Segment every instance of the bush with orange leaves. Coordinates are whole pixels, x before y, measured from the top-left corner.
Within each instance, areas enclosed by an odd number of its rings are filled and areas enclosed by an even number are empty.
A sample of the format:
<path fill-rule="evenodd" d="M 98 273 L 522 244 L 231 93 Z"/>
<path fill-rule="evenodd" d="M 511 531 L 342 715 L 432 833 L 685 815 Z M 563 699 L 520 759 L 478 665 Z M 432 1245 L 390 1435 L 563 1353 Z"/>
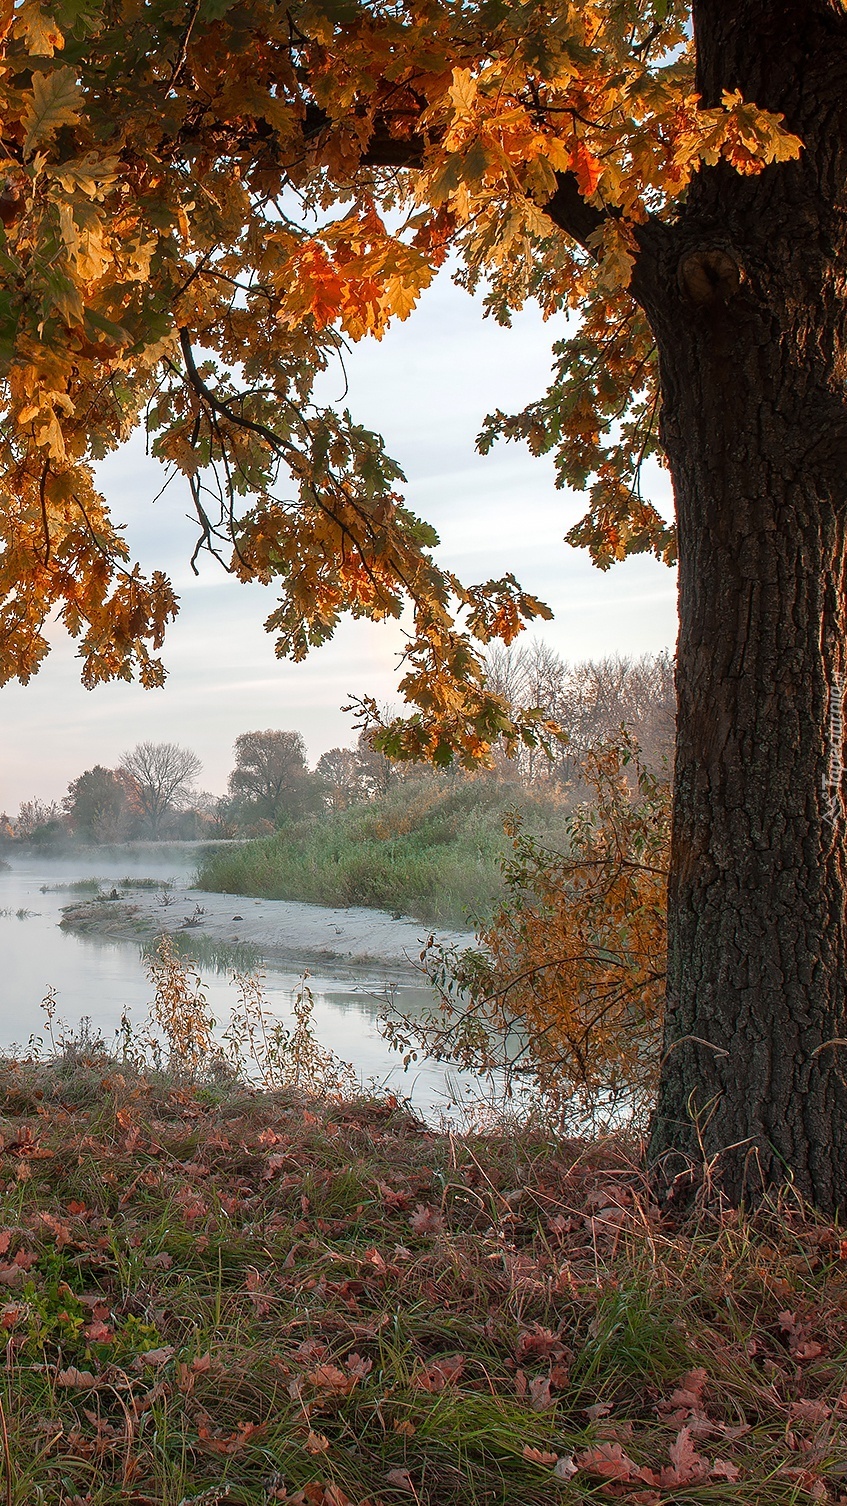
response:
<path fill-rule="evenodd" d="M 642 767 L 636 741 L 624 734 L 615 744 L 594 749 L 583 761 L 583 776 L 593 790 L 593 800 L 567 814 L 561 846 L 551 847 L 522 832 L 517 817 L 506 824 L 513 848 L 503 862 L 507 897 L 478 938 L 478 947 L 461 952 L 430 942 L 423 963 L 440 996 L 440 1005 L 420 1019 L 385 1024 L 388 1035 L 413 1061 L 418 1049 L 481 1073 L 503 1073 L 510 1093 L 523 1082 L 535 1089 L 563 1121 L 643 1119 L 651 1103 L 659 1066 L 665 969 L 666 878 L 670 828 L 669 784 Z"/>

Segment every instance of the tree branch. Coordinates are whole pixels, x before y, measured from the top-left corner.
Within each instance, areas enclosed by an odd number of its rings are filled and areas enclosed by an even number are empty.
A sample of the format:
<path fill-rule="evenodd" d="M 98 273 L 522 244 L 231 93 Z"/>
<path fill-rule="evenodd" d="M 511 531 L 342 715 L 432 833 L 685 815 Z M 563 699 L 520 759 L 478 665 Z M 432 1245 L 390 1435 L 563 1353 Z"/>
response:
<path fill-rule="evenodd" d="M 580 192 L 576 176 L 571 172 L 556 173 L 557 184 L 556 194 L 543 206 L 543 211 L 557 227 L 569 234 L 585 249 L 589 249 L 589 236 L 603 224 L 605 212 L 589 204 Z M 377 117 L 371 137 L 360 161 L 364 167 L 393 167 L 420 170 L 424 165 L 426 143 L 421 135 L 413 134 L 405 138 L 394 135 L 391 128 L 393 118 Z M 302 130 L 306 140 L 312 139 L 331 124 L 330 116 L 317 105 L 308 104 Z"/>
<path fill-rule="evenodd" d="M 557 226 L 568 234 L 585 249 L 590 250 L 589 237 L 600 228 L 608 213 L 589 203 L 581 194 L 576 177 L 572 172 L 557 172 L 557 189 L 553 196 L 543 207 L 543 211 Z"/>

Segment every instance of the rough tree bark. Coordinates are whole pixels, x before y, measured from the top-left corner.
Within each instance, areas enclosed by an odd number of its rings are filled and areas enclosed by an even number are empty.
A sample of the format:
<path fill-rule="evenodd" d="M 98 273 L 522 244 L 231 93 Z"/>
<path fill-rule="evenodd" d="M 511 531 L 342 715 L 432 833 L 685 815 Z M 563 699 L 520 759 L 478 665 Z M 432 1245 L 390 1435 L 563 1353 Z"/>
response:
<path fill-rule="evenodd" d="M 701 171 L 675 224 L 639 259 L 639 291 L 660 348 L 664 443 L 673 478 L 679 527 L 678 731 L 669 911 L 669 969 L 665 1055 L 651 1154 L 666 1185 L 689 1166 L 706 1173 L 734 1201 L 789 1179 L 824 1211 L 847 1210 L 847 836 L 842 713 L 847 671 L 847 15 L 840 4 L 802 0 L 702 0 L 694 5 L 700 92 L 708 104 L 735 87 L 759 105 L 782 112 L 805 144 L 801 160 L 745 178 L 724 167 Z"/>

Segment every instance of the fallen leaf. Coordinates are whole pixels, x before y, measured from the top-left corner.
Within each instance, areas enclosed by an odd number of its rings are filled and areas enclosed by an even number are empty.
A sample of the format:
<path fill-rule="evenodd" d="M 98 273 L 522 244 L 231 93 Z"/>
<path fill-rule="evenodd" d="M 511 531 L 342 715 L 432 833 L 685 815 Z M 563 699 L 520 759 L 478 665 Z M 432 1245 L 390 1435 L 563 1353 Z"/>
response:
<path fill-rule="evenodd" d="M 687 1373 L 667 1400 L 659 1402 L 657 1410 L 662 1413 L 684 1410 L 691 1410 L 701 1406 L 705 1384 L 708 1378 L 706 1370 L 701 1367 Z"/>
<path fill-rule="evenodd" d="M 238 1424 L 236 1432 L 228 1434 L 213 1432 L 205 1423 L 200 1422 L 197 1429 L 198 1438 L 205 1448 L 211 1452 L 229 1456 L 239 1452 L 254 1435 L 264 1430 L 265 1425 L 242 1422 Z"/>
<path fill-rule="evenodd" d="M 405 1490 L 412 1494 L 416 1494 L 408 1471 L 400 1468 L 395 1468 L 387 1472 L 385 1478 L 388 1483 L 396 1486 L 401 1489 Z"/>
<path fill-rule="evenodd" d="M 730 1462 L 720 1459 L 716 1459 L 710 1468 L 709 1473 L 710 1478 L 723 1478 L 732 1483 L 738 1480 L 740 1473 L 739 1468 Z"/>
<path fill-rule="evenodd" d="M 811 1360 L 823 1354 L 823 1346 L 810 1338 L 808 1325 L 797 1319 L 797 1315 L 786 1309 L 778 1314 L 778 1321 L 788 1340 L 789 1353 L 798 1360 Z"/>
<path fill-rule="evenodd" d="M 71 1366 L 58 1371 L 56 1378 L 56 1384 L 63 1387 L 85 1389 L 94 1387 L 97 1383 L 95 1375 L 89 1371 L 82 1371 L 75 1367 Z"/>
<path fill-rule="evenodd" d="M 528 1445 L 524 1445 L 522 1451 L 522 1457 L 529 1462 L 534 1463 L 540 1466 L 550 1466 L 558 1463 L 558 1455 Z"/>
<path fill-rule="evenodd" d="M 531 1407 L 537 1411 L 543 1411 L 548 1409 L 553 1403 L 550 1377 L 535 1377 L 529 1384 L 528 1391 Z"/>
<path fill-rule="evenodd" d="M 132 1367 L 136 1372 L 148 1367 L 156 1368 L 164 1364 L 172 1358 L 175 1352 L 174 1346 L 163 1346 L 138 1354 L 133 1361 Z"/>
<path fill-rule="evenodd" d="M 84 1336 L 89 1342 L 100 1343 L 110 1343 L 115 1337 L 113 1328 L 100 1319 L 94 1319 L 91 1323 L 85 1326 L 83 1330 Z"/>
<path fill-rule="evenodd" d="M 307 1378 L 311 1385 L 330 1394 L 342 1396 L 348 1395 L 356 1385 L 358 1379 L 355 1375 L 346 1373 L 333 1364 L 325 1364 L 319 1366 L 313 1371 L 308 1374 Z"/>
<path fill-rule="evenodd" d="M 688 1427 L 683 1427 L 669 1449 L 671 1464 L 662 1469 L 660 1476 L 660 1484 L 665 1487 L 697 1483 L 705 1478 L 709 1472 L 708 1462 L 696 1452 Z"/>
<path fill-rule="evenodd" d="M 432 1361 L 428 1365 L 413 1376 L 412 1384 L 417 1389 L 432 1393 L 439 1393 L 448 1385 L 456 1383 L 463 1373 L 465 1362 L 464 1356 L 457 1354 Z"/>
<path fill-rule="evenodd" d="M 798 1401 L 791 1403 L 789 1409 L 792 1420 L 801 1420 L 816 1424 L 825 1422 L 831 1415 L 831 1408 L 821 1400 L 799 1399 Z"/>
<path fill-rule="evenodd" d="M 266 1316 L 271 1310 L 271 1305 L 263 1294 L 263 1279 L 259 1271 L 254 1267 L 248 1267 L 245 1277 L 245 1286 L 251 1297 L 257 1317 Z"/>
<path fill-rule="evenodd" d="M 642 1479 L 642 1473 L 639 1468 L 624 1452 L 620 1444 L 609 1442 L 602 1442 L 578 1454 L 575 1460 L 577 1467 L 587 1473 L 604 1479 L 625 1482 Z"/>
<path fill-rule="evenodd" d="M 430 1205 L 418 1204 L 408 1220 L 411 1229 L 417 1234 L 433 1234 L 442 1232 L 444 1227 L 444 1220 L 439 1210 Z"/>
<path fill-rule="evenodd" d="M 569 1353 L 560 1336 L 536 1323 L 531 1329 L 526 1330 L 519 1335 L 515 1353 L 518 1363 L 525 1363 L 530 1357 L 563 1359 Z"/>

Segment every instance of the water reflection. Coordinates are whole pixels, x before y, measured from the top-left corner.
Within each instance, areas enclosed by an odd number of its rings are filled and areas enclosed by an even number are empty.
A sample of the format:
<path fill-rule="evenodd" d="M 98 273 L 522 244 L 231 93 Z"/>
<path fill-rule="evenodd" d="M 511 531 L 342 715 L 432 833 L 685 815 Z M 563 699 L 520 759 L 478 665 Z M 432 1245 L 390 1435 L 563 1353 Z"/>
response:
<path fill-rule="evenodd" d="M 49 988 L 55 989 L 59 1016 L 74 1028 L 83 1017 L 109 1042 L 124 1010 L 139 1024 L 146 1015 L 152 992 L 145 968 L 144 948 L 133 942 L 78 935 L 59 929 L 62 907 L 82 897 L 64 887 L 96 876 L 107 890 L 128 876 L 182 884 L 189 881 L 196 859 L 188 847 L 160 852 L 107 849 L 60 859 L 7 855 L 11 870 L 0 872 L 0 947 L 4 967 L 0 987 L 0 1046 L 24 1045 L 44 1027 L 40 1004 Z M 370 968 L 366 977 L 327 963 L 308 980 L 315 999 L 314 1028 L 321 1042 L 353 1066 L 363 1084 L 374 1082 L 411 1100 L 421 1112 L 432 1116 L 479 1094 L 477 1080 L 431 1061 L 418 1062 L 407 1072 L 378 1032 L 378 1017 L 392 999 L 403 1014 L 413 1014 L 433 1003 L 431 991 L 412 980 L 398 981 L 396 968 Z M 220 1025 L 225 1026 L 235 995 L 224 968 L 230 961 L 241 967 L 253 957 L 206 956 L 198 966 L 211 1010 Z M 271 1009 L 287 1021 L 301 973 L 265 968 L 266 992 Z"/>

